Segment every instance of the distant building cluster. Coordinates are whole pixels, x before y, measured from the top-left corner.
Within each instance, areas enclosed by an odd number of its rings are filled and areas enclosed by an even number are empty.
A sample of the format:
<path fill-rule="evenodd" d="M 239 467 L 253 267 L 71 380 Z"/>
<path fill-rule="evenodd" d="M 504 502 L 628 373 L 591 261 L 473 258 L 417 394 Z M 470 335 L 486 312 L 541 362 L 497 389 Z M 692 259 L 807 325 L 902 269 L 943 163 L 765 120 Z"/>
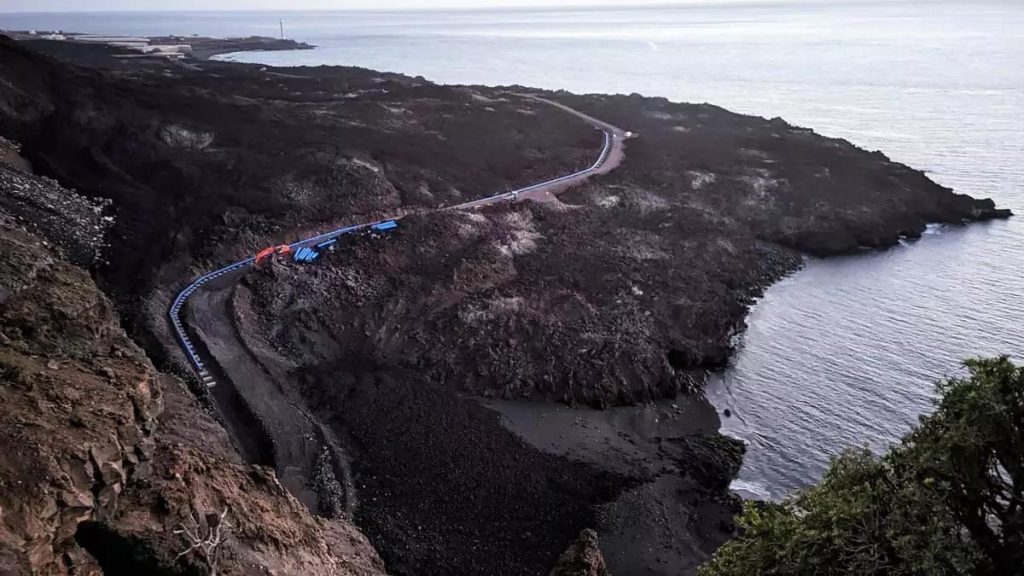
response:
<path fill-rule="evenodd" d="M 101 44 L 124 49 L 136 54 L 119 54 L 114 57 L 123 58 L 157 57 L 175 60 L 184 58 L 192 53 L 194 48 L 189 44 L 153 44 L 149 38 L 120 36 L 107 36 L 84 34 L 64 34 L 59 31 L 54 32 L 48 31 L 42 32 L 33 30 L 28 32 L 29 36 L 40 39 L 74 42 L 92 44 Z"/>

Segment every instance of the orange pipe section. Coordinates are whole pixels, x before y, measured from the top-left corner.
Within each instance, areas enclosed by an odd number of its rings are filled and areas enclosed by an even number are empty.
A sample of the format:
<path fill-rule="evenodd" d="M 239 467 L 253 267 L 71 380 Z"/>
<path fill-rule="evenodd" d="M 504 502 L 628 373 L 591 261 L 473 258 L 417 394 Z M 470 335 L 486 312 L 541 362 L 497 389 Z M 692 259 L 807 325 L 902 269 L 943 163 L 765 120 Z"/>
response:
<path fill-rule="evenodd" d="M 286 254 L 291 252 L 290 246 L 286 245 L 280 245 L 276 246 L 271 246 L 259 251 L 254 258 L 254 264 L 258 265 L 261 260 L 269 256 Z"/>

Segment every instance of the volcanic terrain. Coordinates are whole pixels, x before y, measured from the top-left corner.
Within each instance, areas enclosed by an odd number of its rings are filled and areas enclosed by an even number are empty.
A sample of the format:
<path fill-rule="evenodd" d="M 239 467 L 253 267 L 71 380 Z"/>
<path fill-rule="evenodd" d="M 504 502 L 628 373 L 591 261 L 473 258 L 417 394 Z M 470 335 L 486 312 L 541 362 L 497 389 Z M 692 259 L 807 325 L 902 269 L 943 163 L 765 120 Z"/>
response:
<path fill-rule="evenodd" d="M 193 573 L 200 561 L 176 558 L 178 525 L 230 508 L 236 532 L 223 572 L 449 574 L 546 574 L 554 567 L 626 574 L 688 574 L 732 533 L 737 500 L 727 489 L 741 462 L 743 445 L 718 435 L 718 416 L 700 397 L 707 372 L 727 365 L 749 306 L 767 286 L 799 267 L 804 253 L 824 256 L 883 248 L 920 235 L 929 222 L 958 224 L 1010 215 L 990 202 L 959 195 L 885 156 L 789 123 L 641 96 L 577 95 L 515 87 L 440 86 L 421 79 L 348 67 L 276 68 L 228 63 L 125 60 L 52 40 L 0 44 L 0 201 L 4 250 L 0 295 L 5 435 L 29 448 L 0 461 L 4 483 L 23 481 L 19 491 L 5 491 L 0 528 L 0 569 L 69 573 L 100 565 L 107 573 Z M 325 229 L 400 217 L 397 229 L 346 234 L 311 264 L 275 257 L 206 286 L 190 297 L 182 320 L 218 384 L 210 390 L 197 380 L 166 320 L 170 302 L 191 279 L 271 245 L 296 241 Z M 602 152 L 603 132 L 579 113 L 631 134 L 601 174 L 548 191 L 468 211 L 444 208 L 580 171 Z"/>

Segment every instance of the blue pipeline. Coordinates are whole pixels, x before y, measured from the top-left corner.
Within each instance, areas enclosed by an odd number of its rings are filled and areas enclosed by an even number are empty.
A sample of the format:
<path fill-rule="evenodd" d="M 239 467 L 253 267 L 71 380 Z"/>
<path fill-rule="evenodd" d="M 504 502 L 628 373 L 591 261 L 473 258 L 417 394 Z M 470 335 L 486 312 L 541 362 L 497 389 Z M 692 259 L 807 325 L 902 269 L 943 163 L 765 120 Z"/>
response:
<path fill-rule="evenodd" d="M 307 247 L 303 247 L 297 250 L 293 256 L 293 260 L 297 262 L 311 262 L 319 256 L 319 253 L 314 250 Z"/>
<path fill-rule="evenodd" d="M 220 276 L 248 266 L 254 263 L 255 257 L 249 257 L 199 277 L 187 286 L 177 295 L 168 312 L 174 331 L 188 358 L 198 372 L 204 372 L 204 366 L 195 351 L 190 339 L 185 331 L 180 315 L 185 302 L 189 296 L 205 283 Z M 309 238 L 297 241 L 288 245 L 293 250 L 306 244 L 320 242 L 327 246 L 335 241 L 339 235 L 367 228 L 382 230 L 398 227 L 394 219 L 376 224 L 362 224 L 343 227 Z M 597 160 L 591 167 L 563 177 L 510 192 L 500 194 L 479 200 L 481 202 L 503 196 L 510 197 L 515 194 L 532 190 L 538 187 L 563 181 L 596 169 L 604 162 L 611 148 L 612 139 L 608 131 L 604 131 L 604 146 Z M 314 252 L 313 260 L 320 254 Z M 298 259 L 297 253 L 293 258 Z"/>
<path fill-rule="evenodd" d="M 189 360 L 197 371 L 202 373 L 204 366 L 195 351 L 193 344 L 185 331 L 180 315 L 186 299 L 201 286 L 210 280 L 249 265 L 254 262 L 254 258 L 250 257 L 208 273 L 196 279 L 178 294 L 169 310 L 169 314 L 175 334 L 182 345 Z"/>
<path fill-rule="evenodd" d="M 371 229 L 376 230 L 386 230 L 394 228 L 399 224 L 393 220 L 389 220 L 387 221 L 381 222 L 371 226 Z"/>

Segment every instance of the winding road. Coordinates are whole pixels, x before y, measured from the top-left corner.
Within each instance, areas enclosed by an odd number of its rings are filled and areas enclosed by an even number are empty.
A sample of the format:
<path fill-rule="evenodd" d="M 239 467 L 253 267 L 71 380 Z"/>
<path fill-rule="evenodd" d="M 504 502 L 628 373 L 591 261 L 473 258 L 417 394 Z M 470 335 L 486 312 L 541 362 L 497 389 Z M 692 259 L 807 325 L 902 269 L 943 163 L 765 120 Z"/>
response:
<path fill-rule="evenodd" d="M 624 141 L 631 135 L 626 131 L 557 102 L 536 96 L 528 96 L 536 101 L 561 109 L 586 121 L 604 133 L 604 142 L 597 160 L 589 167 L 571 174 L 515 190 L 444 208 L 448 210 L 458 210 L 473 209 L 503 202 L 524 200 L 551 201 L 556 193 L 584 181 L 592 176 L 609 172 L 619 166 L 624 158 Z M 255 257 L 249 257 L 207 273 L 195 279 L 178 293 L 168 312 L 172 328 L 185 354 L 200 380 L 209 387 L 213 387 L 217 382 L 201 359 L 194 344 L 185 329 L 182 319 L 182 312 L 191 296 L 208 285 L 228 276 L 235 276 L 250 269 L 255 261 Z M 339 228 L 288 244 L 293 251 L 302 247 L 310 247 L 336 238 L 343 235 L 372 227 L 380 222 L 371 222 Z"/>
<path fill-rule="evenodd" d="M 168 312 L 172 328 L 184 353 L 199 379 L 211 392 L 243 457 L 250 462 L 273 466 L 284 486 L 314 512 L 332 516 L 353 507 L 347 464 L 331 434 L 312 417 L 286 381 L 291 363 L 246 334 L 241 324 L 255 316 L 248 289 L 237 285 L 237 279 L 253 267 L 256 258 L 249 257 L 199 276 L 178 293 Z M 576 116 L 603 132 L 603 146 L 592 165 L 576 172 L 515 190 L 448 207 L 440 210 L 469 210 L 500 203 L 527 200 L 543 202 L 556 200 L 554 194 L 596 175 L 607 173 L 619 166 L 624 158 L 624 142 L 632 134 L 557 102 L 531 95 L 524 96 Z M 292 251 L 328 244 L 343 235 L 372 228 L 391 221 L 386 220 L 345 226 L 288 244 Z M 324 497 L 324 486 L 313 486 L 313 479 L 324 479 L 325 473 L 340 486 L 344 502 Z M 326 472 L 324 462 L 333 462 Z"/>

